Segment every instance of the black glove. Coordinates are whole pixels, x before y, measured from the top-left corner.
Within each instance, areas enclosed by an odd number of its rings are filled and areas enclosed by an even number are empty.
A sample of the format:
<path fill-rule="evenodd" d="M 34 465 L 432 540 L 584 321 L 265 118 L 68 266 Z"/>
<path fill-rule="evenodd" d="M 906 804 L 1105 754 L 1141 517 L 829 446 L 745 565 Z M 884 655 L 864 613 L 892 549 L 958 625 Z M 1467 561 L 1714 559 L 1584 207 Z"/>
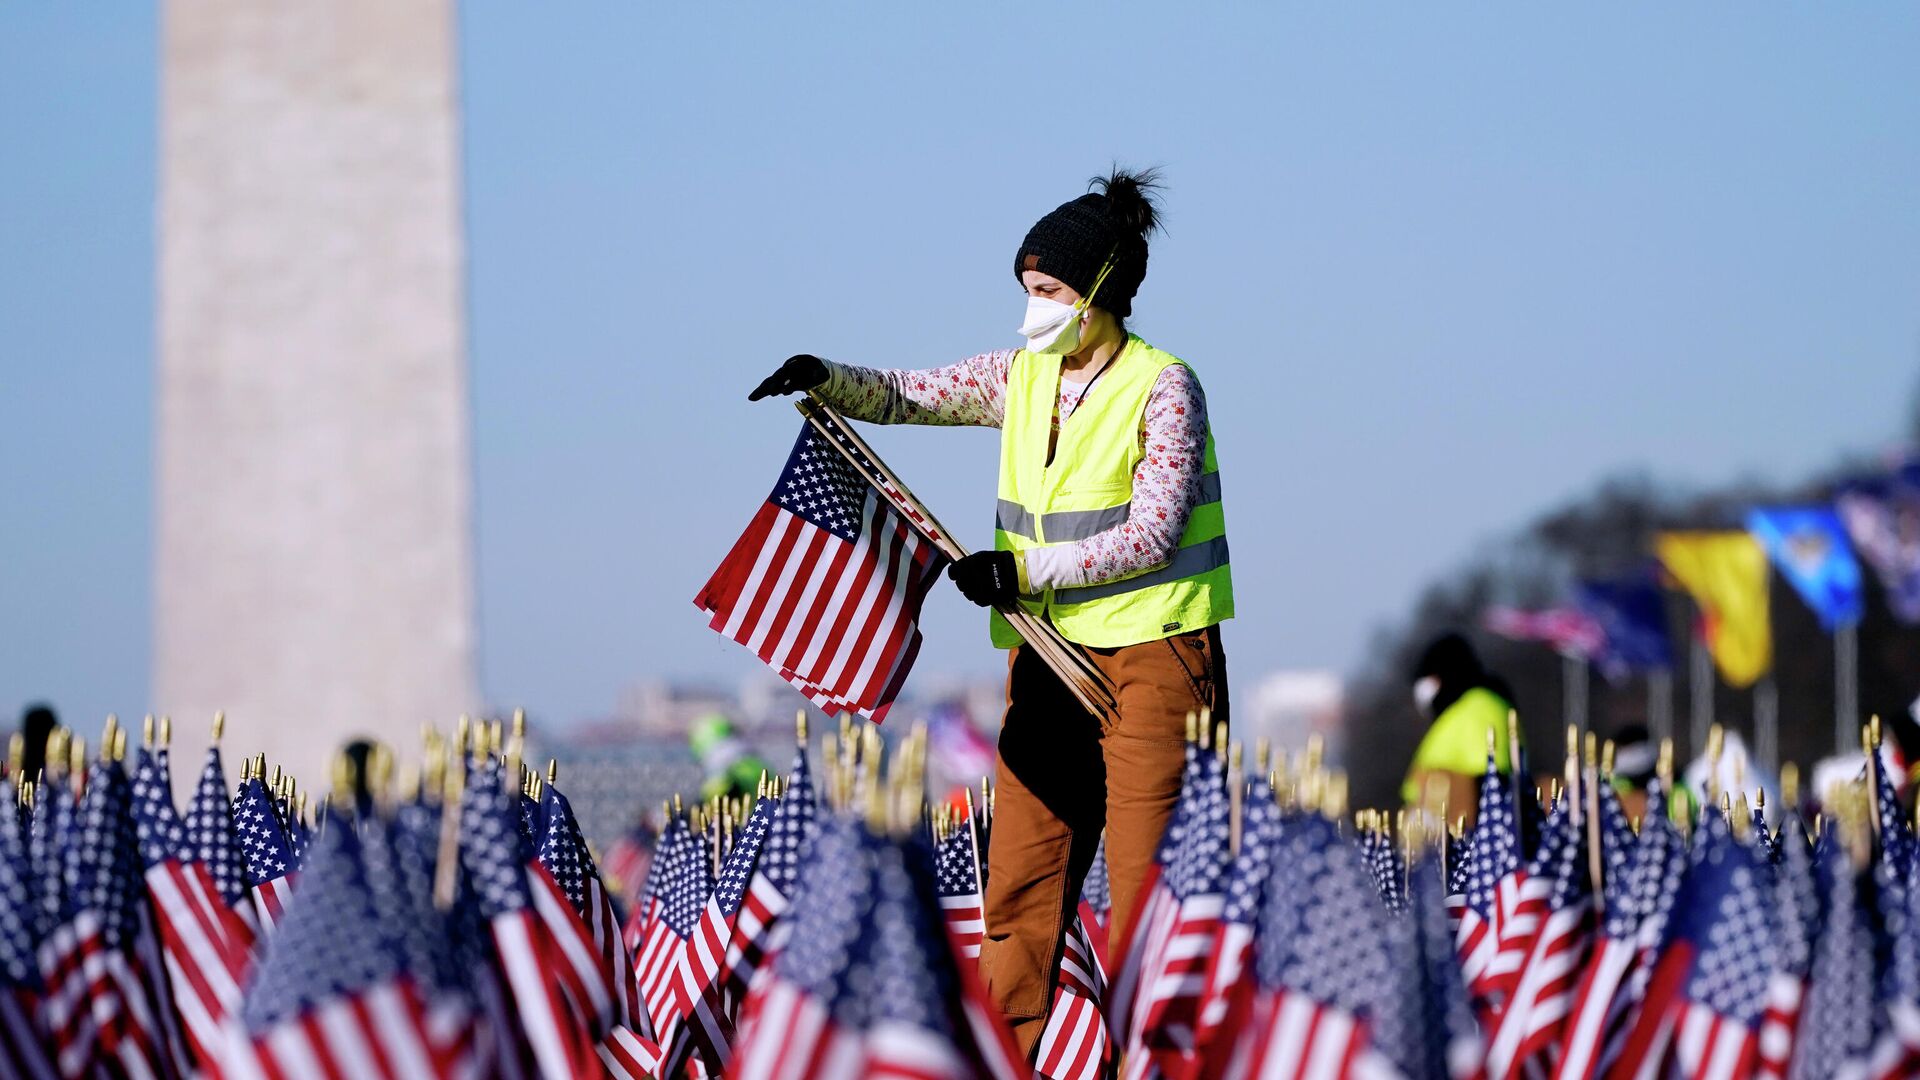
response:
<path fill-rule="evenodd" d="M 749 395 L 749 401 L 757 401 L 776 394 L 781 395 L 809 390 L 824 384 L 829 376 L 825 362 L 819 358 L 808 354 L 800 354 L 791 357 L 777 370 L 760 383 Z"/>
<path fill-rule="evenodd" d="M 950 565 L 948 573 L 965 597 L 980 606 L 1007 607 L 1015 603 L 1018 593 L 1018 575 L 1015 557 L 1011 551 L 980 551 L 966 556 Z"/>

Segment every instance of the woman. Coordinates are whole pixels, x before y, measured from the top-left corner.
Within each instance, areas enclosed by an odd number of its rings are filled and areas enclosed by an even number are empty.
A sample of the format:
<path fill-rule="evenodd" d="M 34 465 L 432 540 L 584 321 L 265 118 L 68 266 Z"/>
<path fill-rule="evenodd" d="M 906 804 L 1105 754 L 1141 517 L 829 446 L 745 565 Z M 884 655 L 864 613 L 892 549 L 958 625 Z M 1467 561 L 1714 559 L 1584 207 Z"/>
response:
<path fill-rule="evenodd" d="M 1179 793 L 1186 715 L 1204 707 L 1224 722 L 1229 702 L 1218 625 L 1234 613 L 1219 479 L 1201 386 L 1189 366 L 1126 330 L 1156 228 L 1155 175 L 1116 171 L 1035 223 L 1017 251 L 1013 271 L 1027 295 L 1024 348 L 996 351 L 933 370 L 874 370 L 827 362 L 810 355 L 793 356 L 749 397 L 811 390 L 849 416 L 871 422 L 994 426 L 1002 429 L 995 546 L 955 562 L 948 572 L 968 600 L 996 609 L 1021 604 L 1082 646 L 1116 686 L 1119 716 L 1106 726 L 1084 708 L 996 611 L 991 617 L 993 642 L 1010 650 L 1006 710 L 998 744 L 998 797 L 988 864 L 982 968 L 990 995 L 1008 1019 L 1023 1050 L 1031 1053 L 1043 1029 L 1063 939 L 1104 827 L 1111 875 L 1114 943 L 1120 943 Z"/>
<path fill-rule="evenodd" d="M 1486 773 L 1490 744 L 1497 772 L 1511 775 L 1508 736 L 1511 693 L 1499 677 L 1486 669 L 1469 642 L 1457 633 L 1446 633 L 1427 645 L 1412 674 L 1412 694 L 1419 715 L 1429 726 L 1416 750 L 1402 787 L 1403 801 L 1411 807 L 1428 802 L 1430 788 L 1444 785 L 1448 815 L 1472 823 L 1477 815 L 1479 787 Z"/>

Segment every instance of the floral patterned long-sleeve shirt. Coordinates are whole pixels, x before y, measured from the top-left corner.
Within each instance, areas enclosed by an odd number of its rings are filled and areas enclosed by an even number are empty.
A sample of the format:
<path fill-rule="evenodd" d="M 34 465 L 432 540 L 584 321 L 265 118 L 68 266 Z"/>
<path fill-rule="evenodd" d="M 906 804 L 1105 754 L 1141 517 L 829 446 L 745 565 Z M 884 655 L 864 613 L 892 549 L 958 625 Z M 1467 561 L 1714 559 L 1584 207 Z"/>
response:
<path fill-rule="evenodd" d="M 1186 365 L 1175 363 L 1161 372 L 1147 400 L 1142 427 L 1144 453 L 1133 479 L 1129 520 L 1078 542 L 1029 549 L 1025 555 L 1026 582 L 1032 590 L 1100 584 L 1152 570 L 1172 560 L 1193 508 L 1200 502 L 1207 423 L 1205 399 L 1197 379 Z M 828 362 L 829 380 L 817 392 L 848 416 L 874 423 L 1001 427 L 1004 417 L 1007 380 L 1015 349 L 980 354 L 946 367 L 919 370 L 871 369 Z M 1085 394 L 1099 392 L 1098 378 L 1089 387 L 1062 378 L 1057 406 L 1060 423 L 1066 423 Z"/>

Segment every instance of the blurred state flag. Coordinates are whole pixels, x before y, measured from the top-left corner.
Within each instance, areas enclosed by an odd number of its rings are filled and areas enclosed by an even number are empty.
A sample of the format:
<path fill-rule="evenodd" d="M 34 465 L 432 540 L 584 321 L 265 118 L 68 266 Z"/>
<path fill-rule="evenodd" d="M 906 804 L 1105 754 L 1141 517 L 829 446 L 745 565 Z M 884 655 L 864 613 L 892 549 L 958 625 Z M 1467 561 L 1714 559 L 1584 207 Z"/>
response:
<path fill-rule="evenodd" d="M 1909 625 L 1920 624 L 1920 457 L 1890 474 L 1860 480 L 1846 486 L 1836 495 L 1836 509 L 1854 546 L 1882 581 L 1889 607 L 1898 620 Z"/>
<path fill-rule="evenodd" d="M 1704 636 L 1724 680 L 1735 688 L 1748 688 L 1772 667 L 1766 554 L 1758 540 L 1744 530 L 1664 532 L 1656 538 L 1656 551 L 1663 566 L 1692 597 L 1702 613 Z"/>
<path fill-rule="evenodd" d="M 1863 611 L 1862 574 L 1839 516 L 1827 507 L 1783 507 L 1751 510 L 1747 520 L 1748 529 L 1764 545 L 1770 558 L 1818 617 L 1824 629 L 1831 632 L 1840 626 L 1859 622 Z"/>
<path fill-rule="evenodd" d="M 1609 679 L 1617 679 L 1638 672 L 1670 669 L 1672 661 L 1664 601 L 1649 575 L 1610 580 L 1581 582 L 1577 590 L 1577 606 L 1601 628 L 1606 643 L 1600 655 L 1595 658 Z"/>

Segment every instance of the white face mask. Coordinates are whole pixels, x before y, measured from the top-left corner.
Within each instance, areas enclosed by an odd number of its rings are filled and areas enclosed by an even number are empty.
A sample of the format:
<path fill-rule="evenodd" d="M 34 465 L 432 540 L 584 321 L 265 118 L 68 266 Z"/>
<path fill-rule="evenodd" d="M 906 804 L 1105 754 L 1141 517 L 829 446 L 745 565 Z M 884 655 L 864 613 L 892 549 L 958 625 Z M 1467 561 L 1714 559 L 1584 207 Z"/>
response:
<path fill-rule="evenodd" d="M 1027 340 L 1027 351 L 1038 354 L 1067 355 L 1078 347 L 1085 318 L 1084 308 L 1040 297 L 1029 297 L 1025 317 L 1019 331 Z"/>
<path fill-rule="evenodd" d="M 1413 689 L 1413 697 L 1417 708 L 1422 716 L 1432 718 L 1431 708 L 1440 690 L 1440 679 L 1435 676 L 1426 676 L 1415 682 Z"/>

